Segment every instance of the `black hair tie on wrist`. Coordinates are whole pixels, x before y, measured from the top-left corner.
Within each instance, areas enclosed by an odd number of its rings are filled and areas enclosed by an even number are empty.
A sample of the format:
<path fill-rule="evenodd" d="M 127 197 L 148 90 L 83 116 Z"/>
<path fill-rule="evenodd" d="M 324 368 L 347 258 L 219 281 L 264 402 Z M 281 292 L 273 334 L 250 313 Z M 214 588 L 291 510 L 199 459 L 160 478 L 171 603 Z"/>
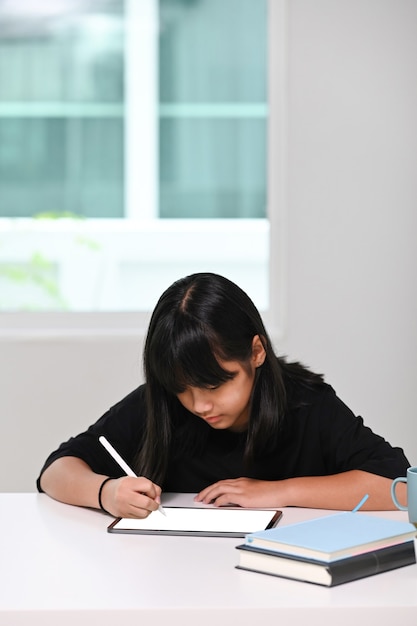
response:
<path fill-rule="evenodd" d="M 107 477 L 101 484 L 98 493 L 98 501 L 100 509 L 104 512 L 110 515 L 111 515 L 104 507 L 102 503 L 102 492 L 104 485 L 109 481 L 114 479 L 111 477 Z"/>

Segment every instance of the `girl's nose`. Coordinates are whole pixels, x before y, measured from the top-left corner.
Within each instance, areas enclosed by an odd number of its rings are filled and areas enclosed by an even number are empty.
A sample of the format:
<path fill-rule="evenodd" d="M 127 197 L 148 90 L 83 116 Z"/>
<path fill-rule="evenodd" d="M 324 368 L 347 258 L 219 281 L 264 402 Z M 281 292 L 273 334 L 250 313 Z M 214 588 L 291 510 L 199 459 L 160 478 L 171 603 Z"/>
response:
<path fill-rule="evenodd" d="M 192 397 L 193 405 L 193 411 L 197 414 L 202 416 L 209 415 L 213 407 L 213 403 L 208 394 L 205 390 L 197 389 L 193 391 Z"/>

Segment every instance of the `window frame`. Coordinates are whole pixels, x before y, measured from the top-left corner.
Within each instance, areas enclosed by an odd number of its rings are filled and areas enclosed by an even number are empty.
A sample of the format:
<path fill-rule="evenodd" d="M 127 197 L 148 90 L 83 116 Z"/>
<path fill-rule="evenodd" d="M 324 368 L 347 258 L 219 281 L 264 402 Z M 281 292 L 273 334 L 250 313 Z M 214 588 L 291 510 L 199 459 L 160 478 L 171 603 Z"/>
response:
<path fill-rule="evenodd" d="M 271 335 L 278 338 L 284 334 L 286 301 L 286 261 L 287 221 L 286 217 L 287 199 L 286 183 L 287 179 L 287 98 L 288 94 L 287 75 L 287 0 L 268 0 L 268 99 L 269 111 L 267 137 L 268 150 L 267 159 L 267 218 L 269 222 L 269 279 L 269 306 L 267 310 L 260 310 Z M 71 339 L 78 337 L 87 339 L 127 337 L 132 338 L 143 337 L 148 325 L 151 311 L 90 312 L 77 312 L 48 311 L 30 312 L 19 311 L 15 312 L 0 312 L 0 340 L 57 339 Z M 183 225 L 194 220 L 180 219 Z M 200 228 L 205 228 L 203 219 Z M 216 220 L 220 225 L 223 220 Z"/>

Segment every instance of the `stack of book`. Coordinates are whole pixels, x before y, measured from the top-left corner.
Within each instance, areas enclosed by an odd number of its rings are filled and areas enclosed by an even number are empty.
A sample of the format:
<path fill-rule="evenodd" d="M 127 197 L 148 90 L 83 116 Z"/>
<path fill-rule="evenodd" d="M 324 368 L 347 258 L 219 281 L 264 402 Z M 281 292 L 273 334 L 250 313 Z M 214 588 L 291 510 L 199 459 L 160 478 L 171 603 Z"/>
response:
<path fill-rule="evenodd" d="M 416 563 L 414 539 L 417 534 L 417 530 L 412 524 L 355 512 L 343 512 L 299 523 L 248 534 L 244 544 L 237 546 L 239 553 L 239 562 L 236 568 L 329 586 L 333 586 Z"/>

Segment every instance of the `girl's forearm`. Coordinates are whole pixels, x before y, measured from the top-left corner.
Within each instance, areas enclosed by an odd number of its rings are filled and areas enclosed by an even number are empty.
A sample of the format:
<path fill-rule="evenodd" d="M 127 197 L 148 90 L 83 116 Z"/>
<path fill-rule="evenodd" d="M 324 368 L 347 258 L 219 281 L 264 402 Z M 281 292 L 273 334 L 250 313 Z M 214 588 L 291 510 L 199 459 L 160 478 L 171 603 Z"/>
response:
<path fill-rule="evenodd" d="M 360 470 L 354 470 L 328 476 L 294 478 L 283 481 L 286 494 L 286 506 L 295 506 L 341 510 L 351 510 L 357 505 L 366 493 L 369 497 L 360 509 L 365 510 L 388 510 L 396 508 L 392 500 L 390 491 L 392 480 L 384 477 Z M 398 489 L 398 496 L 400 501 L 406 503 L 406 489 Z M 405 487 L 405 485 L 398 485 L 398 487 Z"/>
<path fill-rule="evenodd" d="M 94 473 L 86 463 L 77 457 L 62 457 L 53 462 L 45 471 L 42 475 L 40 482 L 42 490 L 51 497 L 64 503 L 95 508 L 99 508 L 98 493 L 101 485 L 106 476 Z"/>

